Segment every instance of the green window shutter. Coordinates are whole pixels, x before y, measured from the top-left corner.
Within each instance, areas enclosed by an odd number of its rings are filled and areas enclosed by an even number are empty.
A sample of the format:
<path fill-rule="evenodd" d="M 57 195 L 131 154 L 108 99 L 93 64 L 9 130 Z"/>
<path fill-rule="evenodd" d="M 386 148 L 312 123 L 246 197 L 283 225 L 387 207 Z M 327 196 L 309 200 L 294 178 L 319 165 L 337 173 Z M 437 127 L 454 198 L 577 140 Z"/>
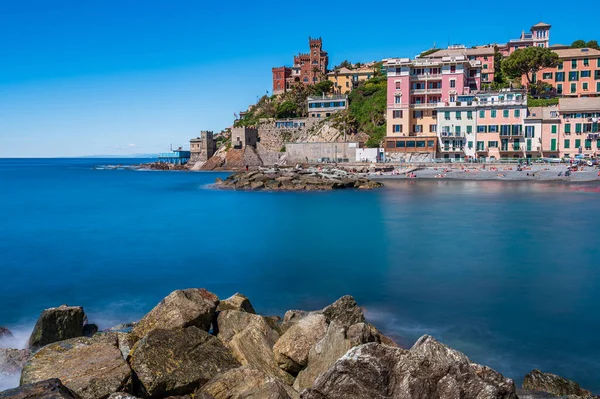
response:
<path fill-rule="evenodd" d="M 599 123 L 597 122 L 593 123 L 592 124 L 592 133 L 597 133 L 599 130 Z"/>
<path fill-rule="evenodd" d="M 456 114 L 456 119 L 461 119 L 461 111 L 457 111 Z"/>
<path fill-rule="evenodd" d="M 551 139 L 551 151 L 556 151 L 557 143 L 557 139 Z"/>
<path fill-rule="evenodd" d="M 527 146 L 526 151 L 532 151 L 532 139 L 527 139 L 527 144 L 526 144 Z"/>
<path fill-rule="evenodd" d="M 444 116 L 446 120 L 450 119 L 450 112 L 448 111 L 447 110 L 444 114 Z"/>
<path fill-rule="evenodd" d="M 585 91 L 588 90 L 588 83 L 584 82 L 582 85 L 582 89 Z"/>
<path fill-rule="evenodd" d="M 467 111 L 467 117 L 468 119 L 472 119 L 473 115 L 472 116 L 472 111 Z"/>
<path fill-rule="evenodd" d="M 551 129 L 551 133 L 555 134 L 556 132 L 557 134 L 557 127 L 556 125 L 552 125 Z"/>
<path fill-rule="evenodd" d="M 516 117 L 520 117 L 520 110 L 516 109 L 514 112 L 514 116 Z"/>
<path fill-rule="evenodd" d="M 570 141 L 569 139 L 565 139 L 564 142 L 564 149 L 569 149 L 570 147 Z"/>
<path fill-rule="evenodd" d="M 597 142 L 597 148 L 600 149 L 600 139 L 598 139 Z"/>
<path fill-rule="evenodd" d="M 574 83 L 573 82 L 570 86 L 570 92 L 572 93 L 576 93 L 576 84 Z"/>
<path fill-rule="evenodd" d="M 479 115 L 480 118 L 485 118 L 485 112 L 484 110 L 480 110 Z"/>
<path fill-rule="evenodd" d="M 496 118 L 496 110 L 491 110 L 491 116 L 492 118 Z"/>
<path fill-rule="evenodd" d="M 472 125 L 471 127 L 470 125 L 466 127 L 466 132 L 468 133 L 472 133 Z"/>
<path fill-rule="evenodd" d="M 509 116 L 509 110 L 504 110 L 503 113 L 504 118 L 508 118 Z"/>
<path fill-rule="evenodd" d="M 596 92 L 600 93 L 600 82 L 597 82 Z"/>
<path fill-rule="evenodd" d="M 585 142 L 585 148 L 587 149 L 591 149 L 592 145 L 592 140 L 590 139 L 586 139 Z"/>
<path fill-rule="evenodd" d="M 571 133 L 571 125 L 572 124 L 569 123 L 565 124 L 564 128 L 564 132 L 567 133 Z"/>
<path fill-rule="evenodd" d="M 576 123 L 575 126 L 575 132 L 577 133 L 581 133 L 582 131 L 582 124 L 580 123 Z"/>
<path fill-rule="evenodd" d="M 575 148 L 577 149 L 581 147 L 581 139 L 576 139 L 575 142 Z"/>

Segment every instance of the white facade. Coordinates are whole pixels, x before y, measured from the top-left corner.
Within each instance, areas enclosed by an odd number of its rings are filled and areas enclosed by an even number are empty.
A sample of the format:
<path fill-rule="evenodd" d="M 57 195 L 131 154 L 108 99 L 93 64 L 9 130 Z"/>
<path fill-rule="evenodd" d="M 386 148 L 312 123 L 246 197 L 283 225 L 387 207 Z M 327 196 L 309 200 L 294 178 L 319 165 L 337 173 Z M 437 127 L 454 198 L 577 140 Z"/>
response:
<path fill-rule="evenodd" d="M 383 148 L 356 148 L 356 162 L 369 162 L 373 163 L 378 162 L 385 162 L 385 153 Z"/>

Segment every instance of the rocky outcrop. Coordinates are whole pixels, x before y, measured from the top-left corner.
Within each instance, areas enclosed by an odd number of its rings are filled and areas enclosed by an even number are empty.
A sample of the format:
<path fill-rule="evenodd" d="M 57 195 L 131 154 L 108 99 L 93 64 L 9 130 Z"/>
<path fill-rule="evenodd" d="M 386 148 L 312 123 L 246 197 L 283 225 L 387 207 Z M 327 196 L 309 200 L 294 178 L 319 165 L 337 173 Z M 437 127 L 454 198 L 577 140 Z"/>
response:
<path fill-rule="evenodd" d="M 128 393 L 118 392 L 112 394 L 107 398 L 110 399 L 138 399 L 137 397 L 132 395 Z"/>
<path fill-rule="evenodd" d="M 0 348 L 0 376 L 20 373 L 23 367 L 29 358 L 31 353 L 26 349 L 22 350 L 12 349 L 8 349 Z"/>
<path fill-rule="evenodd" d="M 161 397 L 190 394 L 220 373 L 241 366 L 233 355 L 217 338 L 194 326 L 172 330 L 158 329 L 153 330 L 136 343 L 131 353 L 130 363 L 139 381 L 139 392 L 133 392 L 140 396 L 149 397 Z"/>
<path fill-rule="evenodd" d="M 277 399 L 299 399 L 299 394 L 292 388 L 284 384 L 280 381 L 260 371 L 247 367 L 241 367 L 226 372 L 217 376 L 201 388 L 200 392 L 210 395 L 216 399 L 239 399 L 244 398 Z"/>
<path fill-rule="evenodd" d="M 321 314 L 314 313 L 303 318 L 289 328 L 279 339 L 275 344 L 273 348 L 275 359 L 280 367 L 284 370 L 295 375 L 299 372 L 307 365 L 309 352 L 311 347 L 323 338 L 327 330 L 327 319 Z"/>
<path fill-rule="evenodd" d="M 486 367 L 471 363 L 465 355 L 449 348 L 428 336 L 424 336 L 409 350 L 373 343 L 365 344 L 352 348 L 325 373 L 318 377 L 313 386 L 302 393 L 303 399 L 335 399 L 339 398 L 370 399 L 399 398 L 414 399 L 441 399 L 450 398 L 473 399 L 517 399 L 513 381 Z"/>
<path fill-rule="evenodd" d="M 273 321 L 265 317 L 240 311 L 229 310 L 220 313 L 218 317 L 219 337 L 233 353 L 237 360 L 243 365 L 260 371 L 289 385 L 293 384 L 293 377 L 278 367 L 272 348 L 280 336 Z"/>
<path fill-rule="evenodd" d="M 347 327 L 357 323 L 362 323 L 366 320 L 363 312 L 352 296 L 346 295 L 336 301 L 322 310 L 322 314 L 326 317 L 328 321 L 335 321 L 340 324 Z"/>
<path fill-rule="evenodd" d="M 217 308 L 217 311 L 233 310 L 237 310 L 255 314 L 256 313 L 252 305 L 247 297 L 239 293 L 237 293 L 227 299 L 221 300 Z"/>
<path fill-rule="evenodd" d="M 4 327 L 0 326 L 0 339 L 5 338 L 12 338 L 13 336 L 13 335 L 9 329 Z"/>
<path fill-rule="evenodd" d="M 205 331 L 209 331 L 214 314 L 219 302 L 218 296 L 203 289 L 194 289 L 177 290 L 168 295 L 136 324 L 131 333 L 134 340 L 140 339 L 154 329 L 175 329 L 193 326 Z"/>
<path fill-rule="evenodd" d="M 361 189 L 370 189 L 383 186 L 382 184 L 346 171 L 342 169 L 330 168 L 324 169 L 310 168 L 306 169 L 296 168 L 279 168 L 276 167 L 268 169 L 261 169 L 258 171 L 233 173 L 224 180 L 218 178 L 216 182 L 216 187 L 227 189 L 246 190 L 301 191 L 308 191 L 313 190 L 324 191 L 338 189 L 356 188 Z"/>
<path fill-rule="evenodd" d="M 123 358 L 118 347 L 116 334 L 106 334 L 104 335 L 97 335 L 92 338 L 81 337 L 67 340 L 45 346 L 29 359 L 22 371 L 21 384 L 29 384 L 53 378 L 58 378 L 67 387 L 83 399 L 105 399 L 112 393 L 121 391 L 130 393 L 132 381 L 131 369 Z"/>
<path fill-rule="evenodd" d="M 76 394 L 62 384 L 59 379 L 55 378 L 21 386 L 17 388 L 1 392 L 0 393 L 0 399 L 81 399 Z"/>
<path fill-rule="evenodd" d="M 82 331 L 82 335 L 87 337 L 91 337 L 98 332 L 99 329 L 97 325 L 95 324 L 85 324 Z"/>
<path fill-rule="evenodd" d="M 85 317 L 85 314 L 82 307 L 62 305 L 61 307 L 47 309 L 42 312 L 37 321 L 29 341 L 28 346 L 31 350 L 36 350 L 48 344 L 82 336 Z"/>
<path fill-rule="evenodd" d="M 532 391 L 543 392 L 558 396 L 569 395 L 574 395 L 580 397 L 589 397 L 591 392 L 581 388 L 578 383 L 564 378 L 554 374 L 541 372 L 540 370 L 535 369 L 526 375 L 523 381 L 523 389 Z"/>

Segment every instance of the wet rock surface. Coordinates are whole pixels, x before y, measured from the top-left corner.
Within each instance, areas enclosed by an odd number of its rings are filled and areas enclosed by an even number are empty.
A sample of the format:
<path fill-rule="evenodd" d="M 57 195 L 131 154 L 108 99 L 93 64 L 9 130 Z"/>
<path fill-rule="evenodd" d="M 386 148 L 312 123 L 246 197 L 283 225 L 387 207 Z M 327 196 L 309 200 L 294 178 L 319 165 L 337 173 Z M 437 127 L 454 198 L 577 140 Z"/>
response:
<path fill-rule="evenodd" d="M 0 399 L 81 399 L 76 394 L 63 385 L 59 379 L 50 379 L 38 382 L 21 386 L 17 388 L 1 392 L 0 393 Z"/>
<path fill-rule="evenodd" d="M 216 399 L 245 398 L 278 399 L 298 399 L 300 396 L 294 389 L 260 371 L 247 367 L 241 367 L 226 372 L 214 378 L 201 388 L 200 392 L 210 395 Z"/>
<path fill-rule="evenodd" d="M 28 348 L 35 351 L 48 344 L 82 336 L 85 318 L 85 314 L 83 308 L 79 306 L 71 306 L 63 305 L 61 306 L 44 310 L 39 317 L 29 340 Z"/>
<path fill-rule="evenodd" d="M 275 168 L 261 168 L 257 171 L 245 172 L 238 172 L 231 175 L 224 180 L 217 179 L 216 184 L 217 188 L 256 191 L 260 190 L 281 191 L 326 191 L 338 189 L 370 189 L 381 187 L 381 183 L 370 180 L 355 173 L 338 168 Z"/>
<path fill-rule="evenodd" d="M 10 375 L 20 373 L 23 367 L 31 355 L 30 351 L 26 349 L 22 350 L 0 348 L 0 376 L 6 375 Z"/>

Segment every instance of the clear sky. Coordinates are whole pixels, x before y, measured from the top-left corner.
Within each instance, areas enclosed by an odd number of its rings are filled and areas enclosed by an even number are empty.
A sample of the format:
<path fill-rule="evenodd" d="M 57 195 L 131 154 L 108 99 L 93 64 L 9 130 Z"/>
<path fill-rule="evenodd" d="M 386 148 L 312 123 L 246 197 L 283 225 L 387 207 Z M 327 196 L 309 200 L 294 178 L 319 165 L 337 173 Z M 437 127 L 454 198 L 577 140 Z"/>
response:
<path fill-rule="evenodd" d="M 476 1 L 381 2 L 347 1 L 307 2 L 278 1 L 106 0 L 20 0 L 0 2 L 0 157 L 34 157 L 109 154 L 153 153 L 168 149 L 169 145 L 185 145 L 202 130 L 218 131 L 232 124 L 234 113 L 244 109 L 271 88 L 271 66 L 291 65 L 295 53 L 307 51 L 308 36 L 321 36 L 332 66 L 345 59 L 364 62 L 390 57 L 411 57 L 434 44 L 441 48 L 452 42 L 472 45 L 506 41 L 519 36 L 521 31 L 540 21 L 552 24 L 550 43 L 568 44 L 577 39 L 600 39 L 596 25 L 577 18 L 566 18 L 564 3 L 548 0 L 542 6 L 536 2 L 505 3 Z M 580 10 L 593 3 L 573 0 L 568 8 Z"/>

